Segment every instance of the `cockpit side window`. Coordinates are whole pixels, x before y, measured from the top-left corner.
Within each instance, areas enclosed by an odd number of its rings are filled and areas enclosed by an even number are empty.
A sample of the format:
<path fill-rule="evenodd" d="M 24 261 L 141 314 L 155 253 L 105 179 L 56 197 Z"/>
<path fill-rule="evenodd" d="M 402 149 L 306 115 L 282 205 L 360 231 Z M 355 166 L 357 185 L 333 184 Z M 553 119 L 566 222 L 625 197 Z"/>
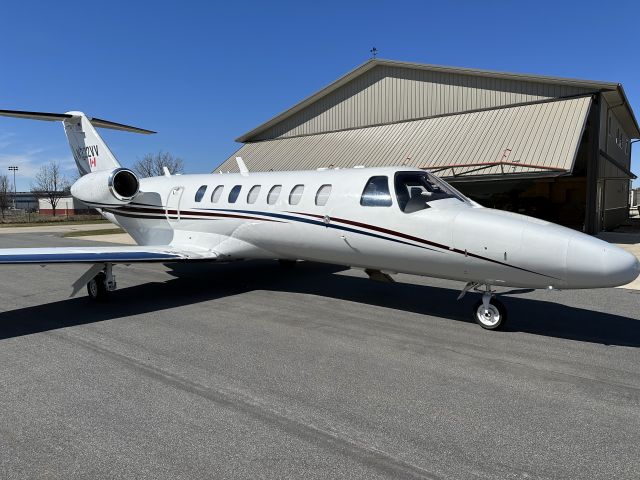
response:
<path fill-rule="evenodd" d="M 359 203 L 363 206 L 392 206 L 392 200 L 389 188 L 387 176 L 374 176 L 369 179 L 364 189 Z"/>
<path fill-rule="evenodd" d="M 443 181 L 426 172 L 398 172 L 395 176 L 395 189 L 399 207 L 404 213 L 411 213 L 425 209 L 430 207 L 429 203 L 442 199 L 453 198 L 466 203 L 468 200 Z"/>

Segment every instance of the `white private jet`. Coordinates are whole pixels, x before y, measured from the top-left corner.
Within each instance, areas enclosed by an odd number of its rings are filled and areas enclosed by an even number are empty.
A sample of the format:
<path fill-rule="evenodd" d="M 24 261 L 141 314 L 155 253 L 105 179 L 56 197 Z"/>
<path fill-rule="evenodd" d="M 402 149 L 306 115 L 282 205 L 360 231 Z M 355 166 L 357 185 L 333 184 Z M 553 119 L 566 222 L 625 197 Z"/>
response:
<path fill-rule="evenodd" d="M 472 310 L 474 320 L 485 329 L 497 329 L 505 323 L 507 311 L 495 297 L 494 286 L 571 289 L 614 287 L 632 282 L 640 272 L 640 264 L 634 256 L 615 246 L 576 231 L 531 217 L 480 207 L 444 181 L 425 171 L 408 168 L 365 168 L 249 173 L 240 158 L 238 174 L 169 175 L 139 179 L 134 172 L 121 166 L 93 127 L 101 127 L 148 134 L 154 132 L 94 118 L 76 111 L 61 114 L 0 110 L 2 116 L 62 122 L 81 176 L 71 188 L 72 196 L 97 209 L 105 218 L 129 232 L 138 246 L 0 249 L 0 264 L 84 263 L 93 265 L 73 286 L 73 296 L 85 283 L 91 299 L 101 299 L 116 288 L 112 265 L 141 262 L 224 261 L 254 259 L 306 260 L 364 268 L 372 279 L 390 279 L 389 274 L 400 272 L 467 282 L 459 298 L 471 289 L 483 294 Z"/>

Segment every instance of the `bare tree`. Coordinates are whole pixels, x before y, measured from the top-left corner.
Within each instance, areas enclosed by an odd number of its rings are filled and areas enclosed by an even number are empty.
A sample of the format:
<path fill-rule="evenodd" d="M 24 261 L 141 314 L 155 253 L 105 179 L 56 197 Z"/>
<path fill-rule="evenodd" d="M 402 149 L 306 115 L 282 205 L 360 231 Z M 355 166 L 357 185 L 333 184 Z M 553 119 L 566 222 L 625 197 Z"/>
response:
<path fill-rule="evenodd" d="M 53 215 L 56 216 L 56 208 L 61 198 L 69 195 L 70 184 L 68 180 L 62 172 L 59 164 L 55 162 L 51 162 L 48 164 L 42 165 L 39 171 L 35 176 L 35 180 L 31 188 L 32 192 L 39 198 L 45 198 L 51 204 Z"/>
<path fill-rule="evenodd" d="M 5 217 L 5 210 L 9 209 L 10 201 L 11 187 L 8 176 L 5 173 L 0 176 L 0 210 L 3 220 Z"/>
<path fill-rule="evenodd" d="M 142 177 L 147 177 L 160 176 L 164 175 L 163 167 L 167 167 L 167 168 L 171 174 L 182 173 L 184 169 L 184 165 L 182 159 L 178 158 L 167 152 L 159 152 L 154 154 L 150 153 L 145 155 L 142 159 L 137 160 L 133 167 L 134 171 Z"/>

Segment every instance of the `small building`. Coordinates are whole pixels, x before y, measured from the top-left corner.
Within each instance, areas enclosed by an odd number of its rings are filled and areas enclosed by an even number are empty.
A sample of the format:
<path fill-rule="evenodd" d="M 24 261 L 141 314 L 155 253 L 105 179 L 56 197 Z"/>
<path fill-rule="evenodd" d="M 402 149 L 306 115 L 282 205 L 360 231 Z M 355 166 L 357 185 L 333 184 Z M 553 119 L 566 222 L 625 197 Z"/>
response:
<path fill-rule="evenodd" d="M 630 180 L 636 177 L 630 170 L 631 140 L 640 137 L 640 129 L 621 84 L 617 83 L 371 59 L 326 87 L 238 138 L 242 147 L 214 170 L 238 171 L 234 157 L 241 156 L 250 170 L 258 171 L 389 166 L 421 167 L 443 177 L 469 196 L 483 205 L 532 215 L 591 233 L 617 226 L 628 218 Z"/>
<path fill-rule="evenodd" d="M 14 201 L 15 203 L 15 210 L 32 211 L 36 211 L 38 208 L 38 200 L 36 196 L 33 192 L 8 192 L 9 202 L 10 208 L 14 209 Z"/>
<path fill-rule="evenodd" d="M 81 201 L 71 196 L 67 196 L 59 199 L 59 200 L 56 206 L 56 215 L 65 216 L 70 216 L 91 214 L 96 212 Z M 46 198 L 38 198 L 38 211 L 40 215 L 53 215 L 53 209 L 50 201 Z"/>

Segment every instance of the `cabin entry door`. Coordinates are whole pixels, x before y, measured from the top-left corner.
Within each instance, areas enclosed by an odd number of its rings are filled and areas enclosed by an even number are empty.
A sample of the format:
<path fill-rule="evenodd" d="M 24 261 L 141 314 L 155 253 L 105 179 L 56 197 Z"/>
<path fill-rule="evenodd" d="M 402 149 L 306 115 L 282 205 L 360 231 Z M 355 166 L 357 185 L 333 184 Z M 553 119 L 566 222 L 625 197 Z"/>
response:
<path fill-rule="evenodd" d="M 184 187 L 178 186 L 171 189 L 168 196 L 165 212 L 168 220 L 170 224 L 176 224 L 180 222 L 180 207 L 182 196 L 184 191 Z"/>

